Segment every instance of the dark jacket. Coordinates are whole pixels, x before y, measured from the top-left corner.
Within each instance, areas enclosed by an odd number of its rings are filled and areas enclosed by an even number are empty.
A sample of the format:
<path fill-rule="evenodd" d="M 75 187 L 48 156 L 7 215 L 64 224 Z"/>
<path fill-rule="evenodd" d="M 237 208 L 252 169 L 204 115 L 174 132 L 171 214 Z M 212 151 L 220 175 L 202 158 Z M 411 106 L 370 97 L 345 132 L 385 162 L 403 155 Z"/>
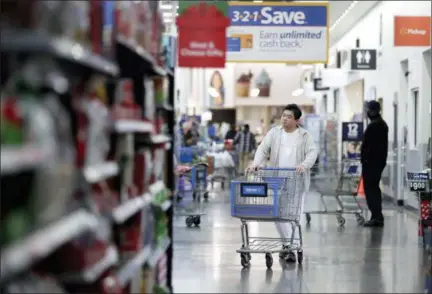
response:
<path fill-rule="evenodd" d="M 363 141 L 361 148 L 361 161 L 363 165 L 373 166 L 374 167 L 384 169 L 385 165 L 386 167 L 388 148 L 388 127 L 385 121 L 380 117 L 372 121 L 367 127 L 364 134 Z"/>
<path fill-rule="evenodd" d="M 225 138 L 225 140 L 234 140 L 235 137 L 237 133 L 235 130 L 230 130 L 226 133 Z"/>

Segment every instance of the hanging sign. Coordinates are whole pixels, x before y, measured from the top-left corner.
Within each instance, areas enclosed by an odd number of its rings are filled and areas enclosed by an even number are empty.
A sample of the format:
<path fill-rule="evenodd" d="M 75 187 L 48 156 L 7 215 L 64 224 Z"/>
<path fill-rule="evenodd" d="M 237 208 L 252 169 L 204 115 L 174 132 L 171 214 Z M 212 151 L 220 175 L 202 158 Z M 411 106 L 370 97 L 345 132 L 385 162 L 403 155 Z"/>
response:
<path fill-rule="evenodd" d="M 200 1 L 180 1 L 181 5 L 180 14 L 176 21 L 178 29 L 178 67 L 201 68 L 221 68 L 225 67 L 227 42 L 226 39 L 226 30 L 229 25 L 229 19 L 224 14 L 223 5 L 227 6 L 226 2 L 216 1 L 216 5 L 210 2 Z"/>
<path fill-rule="evenodd" d="M 363 138 L 363 122 L 343 122 L 342 125 L 342 141 L 361 141 Z"/>
<path fill-rule="evenodd" d="M 354 70 L 376 70 L 377 66 L 377 51 L 373 49 L 355 49 L 351 50 L 351 69 Z"/>
<path fill-rule="evenodd" d="M 328 3 L 310 2 L 300 2 L 265 2 L 261 3 L 247 2 L 229 2 L 228 15 L 231 20 L 231 25 L 228 29 L 227 51 L 227 61 L 234 62 L 259 62 L 302 63 L 306 64 L 317 63 L 327 63 L 328 59 L 329 34 L 328 23 Z"/>

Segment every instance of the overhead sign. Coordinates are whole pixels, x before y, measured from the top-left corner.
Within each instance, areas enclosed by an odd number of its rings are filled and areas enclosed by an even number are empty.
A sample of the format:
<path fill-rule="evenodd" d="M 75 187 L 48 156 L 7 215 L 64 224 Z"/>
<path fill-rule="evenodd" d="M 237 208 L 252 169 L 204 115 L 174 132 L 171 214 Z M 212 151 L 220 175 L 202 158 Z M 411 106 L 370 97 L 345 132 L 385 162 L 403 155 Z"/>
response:
<path fill-rule="evenodd" d="M 328 41 L 329 37 L 328 20 L 328 3 L 289 2 L 265 2 L 261 3 L 229 2 L 228 16 L 231 20 L 231 25 L 228 29 L 227 51 L 227 61 L 234 62 L 256 62 L 305 63 L 328 63 Z"/>
<path fill-rule="evenodd" d="M 178 29 L 178 67 L 201 68 L 225 68 L 227 42 L 226 41 L 226 30 L 229 25 L 229 18 L 226 17 L 222 8 L 224 3 L 218 0 L 217 6 L 212 3 L 207 3 L 203 1 L 186 1 L 182 5 L 181 15 L 177 18 L 176 22 Z"/>
<path fill-rule="evenodd" d="M 362 141 L 363 137 L 363 122 L 343 122 L 342 125 L 342 141 Z"/>
<path fill-rule="evenodd" d="M 431 46 L 431 16 L 395 16 L 394 21 L 394 46 Z"/>
<path fill-rule="evenodd" d="M 354 49 L 352 50 L 351 51 L 351 70 L 376 70 L 377 66 L 377 51 L 374 49 Z"/>

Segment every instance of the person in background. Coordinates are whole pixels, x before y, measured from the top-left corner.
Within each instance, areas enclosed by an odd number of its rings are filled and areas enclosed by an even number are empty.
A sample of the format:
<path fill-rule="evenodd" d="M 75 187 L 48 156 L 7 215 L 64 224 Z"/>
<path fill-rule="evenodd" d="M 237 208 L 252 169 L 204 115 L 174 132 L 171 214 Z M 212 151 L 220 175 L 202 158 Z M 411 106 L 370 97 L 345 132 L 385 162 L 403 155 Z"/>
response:
<path fill-rule="evenodd" d="M 226 133 L 225 138 L 225 140 L 234 140 L 235 137 L 237 133 L 236 128 L 234 124 L 233 124 L 231 125 L 230 126 L 230 130 Z"/>
<path fill-rule="evenodd" d="M 274 120 L 272 119 L 270 122 L 270 129 L 274 128 L 276 125 Z"/>
<path fill-rule="evenodd" d="M 192 123 L 192 121 L 188 121 L 183 124 L 183 146 L 188 147 L 193 146 L 197 144 L 199 138 L 194 130 Z"/>
<path fill-rule="evenodd" d="M 212 140 L 216 140 L 217 139 L 216 128 L 212 122 L 210 120 L 207 124 L 207 132 L 208 138 Z"/>
<path fill-rule="evenodd" d="M 384 218 L 382 212 L 382 196 L 380 188 L 380 182 L 382 173 L 387 163 L 388 143 L 388 127 L 386 123 L 380 115 L 381 107 L 378 101 L 369 101 L 366 105 L 367 116 L 371 120 L 365 131 L 361 148 L 361 153 L 362 175 L 365 195 L 368 207 L 371 213 L 371 219 L 364 224 L 365 227 L 384 227 Z"/>
<path fill-rule="evenodd" d="M 281 119 L 282 125 L 272 128 L 266 135 L 256 151 L 253 164 L 247 169 L 251 171 L 257 170 L 262 167 L 266 160 L 270 157 L 268 166 L 279 168 L 295 168 L 297 172 L 304 173 L 304 191 L 303 195 L 296 195 L 296 197 L 302 197 L 302 202 L 297 204 L 290 204 L 300 206 L 299 216 L 301 216 L 303 211 L 304 199 L 309 189 L 310 181 L 310 170 L 316 162 L 317 156 L 317 149 L 312 136 L 309 132 L 298 125 L 299 120 L 302 115 L 301 109 L 295 104 L 289 104 L 284 109 Z M 296 257 L 293 251 L 288 251 L 289 240 L 291 239 L 292 227 L 290 223 L 284 222 L 276 222 L 275 225 L 282 239 L 284 239 L 280 256 L 288 262 L 296 262 Z M 288 201 L 288 199 L 281 199 L 280 201 L 284 200 Z"/>
<path fill-rule="evenodd" d="M 250 132 L 250 128 L 248 124 L 245 124 L 243 130 L 242 130 L 236 134 L 235 138 L 234 139 L 234 145 L 236 145 L 239 153 L 239 168 L 238 173 L 243 174 L 249 162 L 249 159 L 253 150 L 255 149 L 256 145 L 255 139 L 253 134 Z"/>

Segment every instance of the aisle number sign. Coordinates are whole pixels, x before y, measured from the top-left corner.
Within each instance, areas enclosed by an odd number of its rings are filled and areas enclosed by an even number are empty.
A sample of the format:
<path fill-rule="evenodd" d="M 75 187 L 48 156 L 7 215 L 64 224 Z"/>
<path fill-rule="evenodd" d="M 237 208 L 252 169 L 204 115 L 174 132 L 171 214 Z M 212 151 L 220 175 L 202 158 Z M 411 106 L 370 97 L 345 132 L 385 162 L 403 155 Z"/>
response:
<path fill-rule="evenodd" d="M 329 34 L 328 3 L 298 2 L 285 3 L 277 2 L 249 3 L 241 2 L 229 2 L 228 16 L 231 20 L 231 25 L 228 29 L 228 36 L 227 61 L 233 62 L 298 63 L 327 63 L 328 59 Z"/>

